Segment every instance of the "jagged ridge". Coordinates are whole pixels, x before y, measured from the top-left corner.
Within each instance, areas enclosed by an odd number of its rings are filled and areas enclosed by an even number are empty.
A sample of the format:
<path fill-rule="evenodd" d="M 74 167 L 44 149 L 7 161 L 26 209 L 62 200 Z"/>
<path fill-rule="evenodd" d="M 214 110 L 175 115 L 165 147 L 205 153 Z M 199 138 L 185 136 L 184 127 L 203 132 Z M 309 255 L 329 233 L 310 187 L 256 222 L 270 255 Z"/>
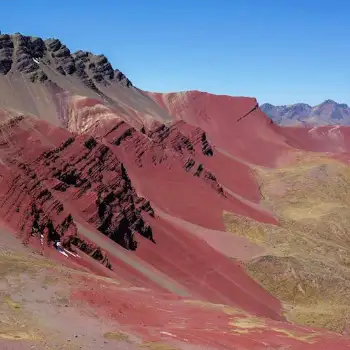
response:
<path fill-rule="evenodd" d="M 62 75 L 74 75 L 80 78 L 83 83 L 93 90 L 98 91 L 96 84 L 110 85 L 113 82 L 118 82 L 125 86 L 129 87 L 133 85 L 125 76 L 121 71 L 115 70 L 104 55 L 95 55 L 89 52 L 83 51 L 78 51 L 72 54 L 68 48 L 57 39 L 49 39 L 45 40 L 16 33 L 12 35 L 4 34 L 0 35 L 0 74 L 9 74 L 12 72 L 19 72 L 27 77 L 33 82 L 44 82 L 50 80 L 45 72 L 44 67 L 49 67 Z"/>
<path fill-rule="evenodd" d="M 171 167 L 179 163 L 182 168 L 187 172 L 206 181 L 218 194 L 225 196 L 225 192 L 213 174 L 205 168 L 203 164 L 197 162 L 196 157 L 197 152 L 201 153 L 205 156 L 213 156 L 214 152 L 212 148 L 207 141 L 205 133 L 199 128 L 192 127 L 181 121 L 167 125 L 156 122 L 155 121 L 150 129 L 143 127 L 141 131 L 137 130 L 126 122 L 117 120 L 119 121 L 110 122 L 107 128 L 100 127 L 103 122 L 99 121 L 94 124 L 88 132 L 92 134 L 104 139 L 113 146 L 122 147 L 127 152 L 134 155 L 133 161 L 139 168 L 150 162 L 155 166 L 163 166 Z M 191 131 L 190 133 L 191 137 L 187 136 L 180 131 L 184 127 Z"/>

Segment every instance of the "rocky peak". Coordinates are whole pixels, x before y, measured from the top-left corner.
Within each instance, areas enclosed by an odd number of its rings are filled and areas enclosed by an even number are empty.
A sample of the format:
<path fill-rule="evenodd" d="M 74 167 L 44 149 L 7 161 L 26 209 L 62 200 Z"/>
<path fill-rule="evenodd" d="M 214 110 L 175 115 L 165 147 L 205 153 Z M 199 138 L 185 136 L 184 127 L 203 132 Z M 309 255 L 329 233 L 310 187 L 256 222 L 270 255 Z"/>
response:
<path fill-rule="evenodd" d="M 275 108 L 275 106 L 269 103 L 265 103 L 261 105 L 260 108 L 269 109 Z"/>
<path fill-rule="evenodd" d="M 13 41 L 12 41 L 10 36 L 6 34 L 2 34 L 4 35 L 0 35 L 0 74 L 6 74 L 10 71 L 12 64 L 12 57 L 14 46 Z"/>
<path fill-rule="evenodd" d="M 337 104 L 334 100 L 328 99 L 326 100 L 322 103 L 320 104 L 323 105 L 329 104 L 336 105 Z"/>
<path fill-rule="evenodd" d="M 291 117 L 295 117 L 296 115 L 300 116 L 304 116 L 309 114 L 311 112 L 312 108 L 312 107 L 307 104 L 303 103 L 299 103 L 288 106 L 287 105 L 284 109 Z"/>
<path fill-rule="evenodd" d="M 98 84 L 106 86 L 117 83 L 130 88 L 132 84 L 126 76 L 118 70 L 114 70 L 112 66 L 105 55 L 95 55 L 91 53 L 80 50 L 72 54 L 68 47 L 63 44 L 59 39 L 51 38 L 45 40 L 16 33 L 12 35 L 4 34 L 0 34 L 0 74 L 7 75 L 7 74 L 19 72 L 28 78 L 31 82 L 44 82 L 50 79 L 45 72 L 45 66 L 49 66 L 53 70 L 62 75 L 73 75 L 79 78 L 86 85 L 94 90 L 98 90 Z"/>

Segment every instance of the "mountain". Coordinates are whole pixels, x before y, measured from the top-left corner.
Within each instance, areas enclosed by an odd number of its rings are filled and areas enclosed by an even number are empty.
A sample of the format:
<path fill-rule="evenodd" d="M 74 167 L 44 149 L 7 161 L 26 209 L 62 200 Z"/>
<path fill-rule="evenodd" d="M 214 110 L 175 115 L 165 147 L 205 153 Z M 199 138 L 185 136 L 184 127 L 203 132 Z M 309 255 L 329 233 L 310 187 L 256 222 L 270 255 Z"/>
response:
<path fill-rule="evenodd" d="M 331 100 L 327 100 L 322 103 L 313 107 L 307 104 L 301 103 L 290 105 L 275 106 L 268 103 L 262 104 L 260 108 L 265 113 L 275 122 L 282 125 L 301 125 L 305 124 L 312 125 L 350 125 L 350 107 L 346 104 L 341 104 Z"/>
<path fill-rule="evenodd" d="M 197 91 L 158 93 L 140 90 L 104 56 L 81 51 L 73 53 L 57 39 L 44 40 L 17 34 L 2 34 L 0 38 L 0 210 L 1 225 L 0 249 L 3 321 L 0 325 L 0 343 L 3 348 L 40 349 L 54 348 L 157 349 L 349 349 L 350 276 L 349 271 L 350 242 L 348 237 L 350 137 L 349 127 L 280 127 L 263 113 L 255 98 L 226 96 Z"/>

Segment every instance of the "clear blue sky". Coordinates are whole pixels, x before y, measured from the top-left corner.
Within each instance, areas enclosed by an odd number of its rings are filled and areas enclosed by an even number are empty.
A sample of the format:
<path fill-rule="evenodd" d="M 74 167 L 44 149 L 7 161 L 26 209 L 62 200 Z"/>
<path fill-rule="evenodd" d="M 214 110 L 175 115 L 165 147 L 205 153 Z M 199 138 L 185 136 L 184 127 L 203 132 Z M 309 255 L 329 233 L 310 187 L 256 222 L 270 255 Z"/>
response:
<path fill-rule="evenodd" d="M 220 94 L 254 96 L 262 103 L 287 104 L 297 102 L 316 104 L 328 98 L 350 104 L 350 0 L 131 0 L 88 1 L 76 0 L 45 1 L 39 0 L 18 0 L 2 2 L 0 30 L 7 33 L 20 32 L 24 34 L 45 37 L 57 37 L 73 51 L 80 49 L 105 54 L 115 67 L 124 72 L 137 87 L 147 90 L 164 92 L 197 89 Z"/>

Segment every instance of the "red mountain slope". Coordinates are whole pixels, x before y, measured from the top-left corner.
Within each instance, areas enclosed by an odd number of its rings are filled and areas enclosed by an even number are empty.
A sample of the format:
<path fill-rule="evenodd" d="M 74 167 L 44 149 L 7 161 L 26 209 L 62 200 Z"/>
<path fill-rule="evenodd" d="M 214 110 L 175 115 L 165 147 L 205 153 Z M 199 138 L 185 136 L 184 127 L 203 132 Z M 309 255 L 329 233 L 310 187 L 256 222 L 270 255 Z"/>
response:
<path fill-rule="evenodd" d="M 244 262 L 265 254 L 264 249 L 247 239 L 229 234 L 225 228 L 223 213 L 228 212 L 265 224 L 279 227 L 279 218 L 262 204 L 259 183 L 254 173 L 254 165 L 274 168 L 295 161 L 300 151 L 331 152 L 333 156 L 345 158 L 348 151 L 348 128 L 289 129 L 276 126 L 261 112 L 255 99 L 212 95 L 195 91 L 183 93 L 162 94 L 139 91 L 121 72 L 113 70 L 106 58 L 78 51 L 74 55 L 58 41 L 36 39 L 28 37 L 1 35 L 0 42 L 1 86 L 5 92 L 1 100 L 0 151 L 1 160 L 0 175 L 0 214 L 4 224 L 31 249 L 76 270 L 88 272 L 90 277 L 83 277 L 76 272 L 76 280 L 65 287 L 75 313 L 78 304 L 93 309 L 101 320 L 108 321 L 141 338 L 143 342 L 161 341 L 183 349 L 194 349 L 196 345 L 212 349 L 281 349 L 286 346 L 294 349 L 315 349 L 321 346 L 337 349 L 350 348 L 350 340 L 323 330 L 319 332 L 293 325 L 286 320 L 281 303 L 248 274 L 242 266 Z M 66 250 L 66 257 L 53 248 L 53 243 L 59 241 Z M 96 276 L 108 277 L 104 285 L 95 282 Z M 44 234 L 44 245 L 40 243 L 40 233 Z M 134 348 L 129 342 L 125 348 Z"/>

